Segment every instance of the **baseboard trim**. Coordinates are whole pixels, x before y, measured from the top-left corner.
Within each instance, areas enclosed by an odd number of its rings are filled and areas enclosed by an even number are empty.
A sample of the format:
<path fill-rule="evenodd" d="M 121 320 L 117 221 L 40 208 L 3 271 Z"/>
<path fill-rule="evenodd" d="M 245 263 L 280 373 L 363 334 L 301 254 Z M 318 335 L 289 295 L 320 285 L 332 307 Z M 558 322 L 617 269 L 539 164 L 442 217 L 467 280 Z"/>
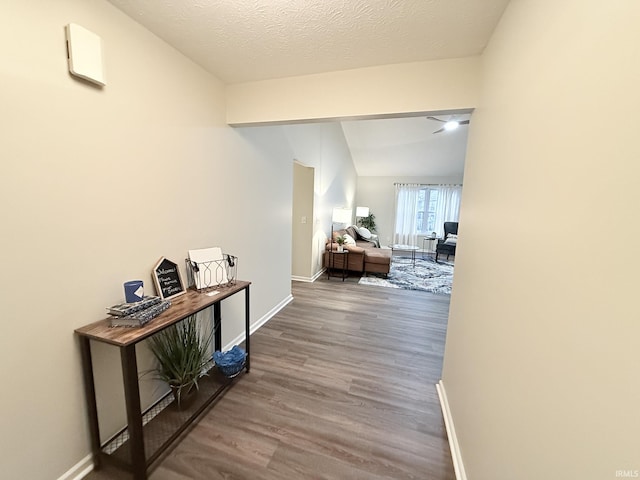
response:
<path fill-rule="evenodd" d="M 292 274 L 291 279 L 293 281 L 309 283 L 313 282 L 312 278 L 310 277 L 308 277 L 294 276 Z"/>
<path fill-rule="evenodd" d="M 466 471 L 465 471 L 460 449 L 447 397 L 445 388 L 442 379 L 435 385 L 439 397 L 445 425 L 448 437 L 451 453 L 455 474 L 457 480 L 467 480 Z"/>
<path fill-rule="evenodd" d="M 250 335 L 252 334 L 265 324 L 274 316 L 287 305 L 293 301 L 293 297 L 290 293 L 289 295 L 273 308 L 250 326 Z M 243 332 L 236 337 L 223 347 L 223 350 L 227 350 L 240 343 L 245 340 L 245 333 Z"/>
<path fill-rule="evenodd" d="M 293 281 L 297 281 L 311 283 L 315 281 L 318 278 L 324 273 L 325 273 L 326 269 L 323 269 L 318 272 L 312 277 L 291 276 L 291 280 Z"/>
<path fill-rule="evenodd" d="M 70 469 L 56 480 L 81 480 L 87 475 L 94 469 L 94 465 L 92 459 L 92 453 L 86 456 Z"/>
<path fill-rule="evenodd" d="M 324 274 L 325 272 L 326 274 L 326 268 L 323 268 L 312 277 L 312 281 L 314 281 Z"/>

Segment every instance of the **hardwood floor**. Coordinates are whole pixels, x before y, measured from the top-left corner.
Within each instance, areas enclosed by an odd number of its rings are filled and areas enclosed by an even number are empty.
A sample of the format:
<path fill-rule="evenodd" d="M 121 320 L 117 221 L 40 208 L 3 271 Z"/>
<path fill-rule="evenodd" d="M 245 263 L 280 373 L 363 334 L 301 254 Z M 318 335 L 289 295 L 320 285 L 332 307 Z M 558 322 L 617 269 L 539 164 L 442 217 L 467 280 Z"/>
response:
<path fill-rule="evenodd" d="M 358 286 L 356 278 L 327 280 L 324 276 L 313 283 L 292 282 L 294 301 L 252 336 L 252 368 L 250 373 L 242 376 L 226 394 L 160 463 L 149 477 L 153 480 L 218 479 L 232 480 L 335 479 L 408 479 L 455 480 L 454 473 L 435 384 L 440 379 L 449 302 L 448 296 L 379 287 Z M 129 478 L 110 469 L 91 473 L 86 479 L 95 480 Z"/>

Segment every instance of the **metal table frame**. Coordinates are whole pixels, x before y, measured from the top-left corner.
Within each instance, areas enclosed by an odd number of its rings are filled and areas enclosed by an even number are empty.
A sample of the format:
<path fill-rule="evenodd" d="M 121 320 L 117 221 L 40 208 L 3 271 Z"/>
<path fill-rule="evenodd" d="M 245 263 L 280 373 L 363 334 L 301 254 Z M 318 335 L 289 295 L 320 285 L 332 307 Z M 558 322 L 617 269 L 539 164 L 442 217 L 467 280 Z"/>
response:
<path fill-rule="evenodd" d="M 412 263 L 415 268 L 416 250 L 417 252 L 420 248 L 418 246 L 404 245 L 397 244 L 393 244 L 388 246 L 392 249 L 392 258 L 393 256 L 394 251 L 404 251 L 411 252 Z"/>

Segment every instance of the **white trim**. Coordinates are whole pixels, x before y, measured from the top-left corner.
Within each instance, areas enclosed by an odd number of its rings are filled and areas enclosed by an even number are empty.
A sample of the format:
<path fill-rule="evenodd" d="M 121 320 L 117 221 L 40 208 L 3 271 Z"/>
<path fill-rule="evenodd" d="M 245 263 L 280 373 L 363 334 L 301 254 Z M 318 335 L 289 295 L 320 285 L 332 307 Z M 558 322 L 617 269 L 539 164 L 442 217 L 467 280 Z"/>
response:
<path fill-rule="evenodd" d="M 436 387 L 440 402 L 446 429 L 448 436 L 451 453 L 455 474 L 457 480 L 467 480 L 467 478 L 457 437 L 444 385 L 442 380 L 440 380 Z"/>
<path fill-rule="evenodd" d="M 323 268 L 312 277 L 291 276 L 291 280 L 293 281 L 297 281 L 310 283 L 313 282 L 326 272 L 326 269 Z"/>
<path fill-rule="evenodd" d="M 61 476 L 57 480 L 80 480 L 90 473 L 94 469 L 94 465 L 92 461 L 92 453 L 86 456 Z"/>
<path fill-rule="evenodd" d="M 326 273 L 326 268 L 323 268 L 313 276 L 313 280 L 311 281 L 315 281 L 316 280 L 325 273 Z"/>
<path fill-rule="evenodd" d="M 293 297 L 290 293 L 289 295 L 257 321 L 250 325 L 250 335 L 252 334 L 265 324 L 274 316 L 287 305 L 293 301 Z M 223 350 L 227 350 L 235 345 L 239 344 L 245 340 L 245 335 L 244 331 L 236 337 L 223 347 Z"/>
<path fill-rule="evenodd" d="M 304 282 L 309 283 L 313 282 L 313 278 L 309 277 L 305 277 L 297 276 L 292 275 L 291 278 L 292 281 Z"/>

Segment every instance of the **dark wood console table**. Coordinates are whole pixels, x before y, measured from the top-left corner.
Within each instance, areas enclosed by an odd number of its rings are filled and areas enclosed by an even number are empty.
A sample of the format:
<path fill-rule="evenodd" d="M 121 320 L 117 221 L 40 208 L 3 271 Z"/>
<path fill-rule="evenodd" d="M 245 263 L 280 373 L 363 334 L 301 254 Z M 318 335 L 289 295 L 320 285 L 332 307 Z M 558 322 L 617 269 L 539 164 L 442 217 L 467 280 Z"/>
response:
<path fill-rule="evenodd" d="M 143 412 L 141 408 L 136 351 L 136 344 L 193 314 L 213 306 L 213 322 L 216 327 L 214 337 L 215 350 L 221 350 L 221 301 L 241 291 L 245 291 L 245 328 L 246 372 L 250 371 L 250 282 L 236 281 L 234 285 L 220 287 L 217 294 L 212 296 L 189 289 L 187 293 L 173 299 L 171 307 L 141 328 L 111 327 L 109 319 L 100 320 L 75 330 L 80 340 L 83 373 L 92 451 L 95 468 L 99 469 L 102 462 L 111 464 L 131 472 L 136 480 L 146 480 L 149 467 L 212 402 L 229 387 L 233 380 L 225 377 L 212 368 L 208 374 L 199 381 L 199 390 L 194 401 L 182 409 L 164 407 L 172 401 L 169 393 Z M 117 346 L 120 351 L 126 409 L 127 425 L 124 429 L 103 444 L 100 439 L 98 416 L 91 350 L 91 340 Z"/>

